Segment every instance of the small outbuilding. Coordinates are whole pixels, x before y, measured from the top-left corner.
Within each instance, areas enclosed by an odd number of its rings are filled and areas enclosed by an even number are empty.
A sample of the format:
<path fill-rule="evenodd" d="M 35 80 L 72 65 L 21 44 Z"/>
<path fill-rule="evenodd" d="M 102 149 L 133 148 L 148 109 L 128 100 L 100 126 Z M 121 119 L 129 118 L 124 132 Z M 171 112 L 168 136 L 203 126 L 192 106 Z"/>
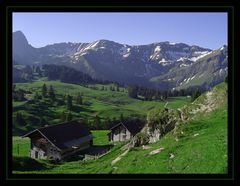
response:
<path fill-rule="evenodd" d="M 108 134 L 109 141 L 125 141 L 129 140 L 133 137 L 138 133 L 139 133 L 144 126 L 144 122 L 143 122 L 139 120 L 134 120 L 136 121 L 124 121 L 119 123 L 115 125 L 111 128 L 110 127 L 111 132 L 109 133 Z"/>
<path fill-rule="evenodd" d="M 29 137 L 31 140 L 31 148 L 29 154 L 31 158 L 43 159 L 47 159 L 60 160 L 79 151 L 89 148 L 93 142 L 93 138 L 91 133 L 87 126 L 77 121 L 66 122 L 61 124 L 44 127 L 34 130 L 24 135 L 23 137 Z"/>

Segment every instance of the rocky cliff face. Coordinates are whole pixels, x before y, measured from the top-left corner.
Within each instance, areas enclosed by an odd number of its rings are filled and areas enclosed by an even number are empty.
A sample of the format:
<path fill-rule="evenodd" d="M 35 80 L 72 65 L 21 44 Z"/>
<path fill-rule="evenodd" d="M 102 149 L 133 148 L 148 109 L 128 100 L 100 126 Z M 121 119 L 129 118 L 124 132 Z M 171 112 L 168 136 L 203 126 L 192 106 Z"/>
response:
<path fill-rule="evenodd" d="M 159 139 L 169 132 L 173 130 L 175 133 L 177 130 L 179 125 L 183 124 L 188 121 L 193 120 L 201 114 L 201 116 L 217 109 L 218 108 L 227 106 L 227 83 L 223 83 L 206 92 L 195 100 L 194 102 L 179 109 L 171 109 L 167 108 L 161 109 L 155 109 L 149 112 L 147 118 L 147 122 L 144 128 L 142 129 L 140 134 L 135 136 L 130 143 L 130 147 L 145 145 L 145 144 L 157 142 Z"/>
<path fill-rule="evenodd" d="M 149 112 L 147 118 L 147 124 L 144 130 L 145 130 L 145 132 L 149 137 L 149 143 L 153 143 L 157 141 L 163 136 L 167 133 L 172 130 L 181 122 L 182 122 L 181 117 L 181 111 L 167 108 L 163 108 L 165 109 L 156 109 Z"/>
<path fill-rule="evenodd" d="M 13 45 L 12 49 L 13 51 L 13 61 L 18 63 L 19 64 L 32 64 L 35 60 L 37 56 L 37 50 L 29 44 L 25 36 L 21 31 L 16 31 L 18 32 L 14 32 L 13 37 L 13 41 L 12 39 Z"/>

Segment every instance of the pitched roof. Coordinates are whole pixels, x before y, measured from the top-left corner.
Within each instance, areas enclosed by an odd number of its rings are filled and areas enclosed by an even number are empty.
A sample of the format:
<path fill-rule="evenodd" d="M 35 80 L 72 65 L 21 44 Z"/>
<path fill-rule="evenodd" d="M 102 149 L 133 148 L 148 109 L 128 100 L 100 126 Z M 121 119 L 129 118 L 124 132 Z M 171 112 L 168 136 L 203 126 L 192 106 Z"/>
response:
<path fill-rule="evenodd" d="M 67 142 L 78 139 L 82 137 L 87 136 L 91 134 L 90 130 L 83 124 L 77 121 L 69 121 L 71 122 L 66 122 L 61 124 L 48 126 L 47 127 L 43 127 L 30 132 L 24 135 L 23 137 L 30 137 L 36 133 L 39 132 L 42 136 L 46 138 L 54 145 L 58 148 L 61 149 L 65 149 L 66 147 L 66 142 Z"/>
<path fill-rule="evenodd" d="M 141 130 L 144 126 L 144 122 L 143 122 L 139 120 L 131 121 L 132 120 L 128 121 L 130 120 L 126 120 L 124 121 L 119 123 L 115 125 L 111 128 L 109 129 L 111 130 L 119 126 L 120 125 L 122 125 L 129 130 L 130 133 L 134 135 L 141 131 Z"/>

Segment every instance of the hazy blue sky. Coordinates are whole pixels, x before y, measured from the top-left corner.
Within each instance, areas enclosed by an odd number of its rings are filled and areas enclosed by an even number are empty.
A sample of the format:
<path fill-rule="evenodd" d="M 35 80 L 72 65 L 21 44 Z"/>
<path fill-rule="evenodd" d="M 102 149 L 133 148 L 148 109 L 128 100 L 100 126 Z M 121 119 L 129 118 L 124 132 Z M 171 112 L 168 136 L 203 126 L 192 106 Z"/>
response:
<path fill-rule="evenodd" d="M 13 31 L 21 30 L 25 35 L 32 46 L 37 47 L 41 47 L 49 44 L 63 42 L 92 42 L 101 39 L 106 39 L 115 41 L 120 43 L 133 45 L 148 44 L 155 42 L 167 41 L 174 42 L 181 42 L 192 45 L 197 45 L 212 49 L 218 48 L 227 43 L 227 13 L 13 13 Z"/>

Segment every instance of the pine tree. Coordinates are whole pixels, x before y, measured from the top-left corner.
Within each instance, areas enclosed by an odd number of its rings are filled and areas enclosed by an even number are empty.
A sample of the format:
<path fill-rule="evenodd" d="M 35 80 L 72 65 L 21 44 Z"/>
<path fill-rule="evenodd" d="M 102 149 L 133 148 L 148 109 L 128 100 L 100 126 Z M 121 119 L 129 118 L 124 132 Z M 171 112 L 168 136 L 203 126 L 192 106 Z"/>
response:
<path fill-rule="evenodd" d="M 47 97 L 47 88 L 45 83 L 42 87 L 42 95 L 43 97 Z"/>
<path fill-rule="evenodd" d="M 17 112 L 16 117 L 16 121 L 18 125 L 24 126 L 26 123 L 21 113 L 19 112 Z"/>
<path fill-rule="evenodd" d="M 180 96 L 184 96 L 185 94 L 185 93 L 184 89 L 181 89 L 180 92 Z"/>
<path fill-rule="evenodd" d="M 24 101 L 25 99 L 24 94 L 24 90 L 20 89 L 13 92 L 13 99 L 17 101 Z"/>
<path fill-rule="evenodd" d="M 44 127 L 45 126 L 48 124 L 46 120 L 42 117 L 40 117 L 40 126 Z"/>
<path fill-rule="evenodd" d="M 119 92 L 119 85 L 117 83 L 116 90 L 117 91 Z"/>
<path fill-rule="evenodd" d="M 198 89 L 196 92 L 195 90 L 192 94 L 191 99 L 192 102 L 201 95 L 201 93 Z"/>
<path fill-rule="evenodd" d="M 71 110 L 73 105 L 72 104 L 72 96 L 68 95 L 67 96 L 67 109 L 70 110 Z"/>
<path fill-rule="evenodd" d="M 121 112 L 120 119 L 122 122 L 124 119 L 124 117 L 122 113 Z"/>
<path fill-rule="evenodd" d="M 117 121 L 115 117 L 112 118 L 112 123 L 115 124 L 116 124 L 116 120 Z"/>
<path fill-rule="evenodd" d="M 60 120 L 62 121 L 66 121 L 66 115 L 64 111 L 60 114 Z"/>
<path fill-rule="evenodd" d="M 97 130 L 98 129 L 99 131 L 100 127 L 101 121 L 99 116 L 97 114 L 94 119 L 94 122 Z"/>
<path fill-rule="evenodd" d="M 55 99 L 55 95 L 54 90 L 52 86 L 53 85 L 50 85 L 49 92 L 48 93 L 49 97 L 53 102 Z"/>
<path fill-rule="evenodd" d="M 35 72 L 36 70 L 36 74 L 37 72 L 39 76 L 42 76 L 42 72 L 39 66 L 37 66 Z"/>
<path fill-rule="evenodd" d="M 111 120 L 108 116 L 105 120 L 105 122 L 108 130 L 111 126 Z"/>
<path fill-rule="evenodd" d="M 164 91 L 163 94 L 163 99 L 165 99 L 165 101 L 168 97 L 168 91 Z"/>
<path fill-rule="evenodd" d="M 128 89 L 128 93 L 129 97 L 133 98 L 137 98 L 137 88 L 134 86 L 129 86 Z"/>
<path fill-rule="evenodd" d="M 82 97 L 80 93 L 79 93 L 76 98 L 76 104 L 78 105 L 82 105 L 83 103 Z"/>
<path fill-rule="evenodd" d="M 65 104 L 66 99 L 66 95 L 63 95 L 62 100 Z"/>
<path fill-rule="evenodd" d="M 35 92 L 34 96 L 34 100 L 42 99 L 41 98 L 41 96 L 37 93 L 39 92 Z"/>
<path fill-rule="evenodd" d="M 68 112 L 66 116 L 66 121 L 71 121 L 72 119 L 72 113 L 70 112 Z"/>

